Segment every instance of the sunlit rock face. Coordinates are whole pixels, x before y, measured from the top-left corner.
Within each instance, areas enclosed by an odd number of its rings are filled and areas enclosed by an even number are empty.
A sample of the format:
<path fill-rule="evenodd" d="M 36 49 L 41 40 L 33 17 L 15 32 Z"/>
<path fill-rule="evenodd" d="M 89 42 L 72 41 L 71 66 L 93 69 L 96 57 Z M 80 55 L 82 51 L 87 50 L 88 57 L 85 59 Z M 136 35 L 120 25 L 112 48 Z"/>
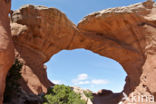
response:
<path fill-rule="evenodd" d="M 43 92 L 46 92 L 46 88 L 53 85 L 47 78 L 46 69 L 43 64 L 48 61 L 53 55 L 60 51 L 64 49 L 69 49 L 84 48 L 90 50 L 103 56 L 111 58 L 117 61 L 121 64 L 128 75 L 126 79 L 126 83 L 124 91 L 127 95 L 135 94 L 139 93 L 148 95 L 152 94 L 156 96 L 156 78 L 155 74 L 156 62 L 156 45 L 156 4 L 150 0 L 146 2 L 137 4 L 126 7 L 122 7 L 109 9 L 101 11 L 91 14 L 87 16 L 79 23 L 77 27 L 61 12 L 54 8 L 48 8 L 40 6 L 35 6 L 29 5 L 25 6 L 18 10 L 13 12 L 12 17 L 11 29 L 14 42 L 16 49 L 16 55 L 24 64 L 22 71 L 23 80 L 21 81 L 23 88 L 27 90 L 36 94 Z"/>
<path fill-rule="evenodd" d="M 27 88 L 26 89 L 36 94 L 38 94 L 42 92 L 46 92 L 47 88 L 53 84 L 47 79 L 46 68 L 44 68 L 44 63 L 48 61 L 51 57 L 53 55 L 63 49 L 67 48 L 69 45 L 74 35 L 77 30 L 75 25 L 70 21 L 69 21 L 65 15 L 58 10 L 54 8 L 49 8 L 38 6 L 27 5 L 16 11 L 12 14 L 12 23 L 11 23 L 13 39 L 16 46 L 15 46 L 17 50 L 16 52 L 16 56 L 20 58 L 24 63 L 25 65 L 23 68 L 22 73 L 23 79 L 22 83 L 23 87 L 27 86 Z"/>

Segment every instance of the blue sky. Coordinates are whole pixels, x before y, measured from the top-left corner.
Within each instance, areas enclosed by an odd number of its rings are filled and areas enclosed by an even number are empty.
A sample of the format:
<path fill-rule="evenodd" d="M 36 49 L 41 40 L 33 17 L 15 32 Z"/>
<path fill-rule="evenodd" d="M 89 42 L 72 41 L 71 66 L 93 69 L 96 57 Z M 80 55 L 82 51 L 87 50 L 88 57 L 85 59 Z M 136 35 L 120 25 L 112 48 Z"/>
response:
<path fill-rule="evenodd" d="M 122 90 L 125 83 L 125 80 L 126 74 L 122 68 L 120 64 L 113 60 L 99 55 L 92 52 L 88 50 L 82 49 L 76 49 L 74 50 L 64 50 L 53 56 L 51 60 L 47 63 L 48 69 L 48 75 L 50 79 L 54 82 L 61 84 L 64 84 L 72 86 L 79 86 L 79 87 L 87 89 L 87 88 L 95 92 L 101 89 L 108 89 L 118 92 Z"/>
<path fill-rule="evenodd" d="M 23 5 L 27 4 L 42 5 L 49 7 L 53 7 L 57 8 L 66 14 L 70 20 L 71 20 L 76 24 L 85 16 L 89 14 L 90 13 L 101 10 L 108 8 L 116 7 L 121 6 L 125 6 L 136 3 L 145 1 L 147 0 L 12 0 L 12 9 L 17 9 Z"/>
<path fill-rule="evenodd" d="M 119 92 L 122 91 L 123 87 L 124 87 L 126 74 L 119 63 L 113 60 L 99 55 L 92 52 L 88 50 L 81 49 L 78 49 L 74 50 L 64 50 L 58 53 L 52 57 L 50 61 L 46 64 L 48 68 L 48 76 L 50 80 L 56 83 L 69 85 L 72 86 L 78 86 L 83 88 L 87 88 L 95 92 L 101 89 L 109 89 L 115 92 Z M 146 1 L 144 0 L 12 0 L 12 9 L 14 10 L 19 8 L 23 5 L 28 4 L 41 5 L 49 7 L 53 7 L 57 8 L 66 14 L 68 18 L 76 24 L 85 16 L 93 12 L 101 10 L 108 8 L 123 6 L 125 6 L 136 3 Z"/>

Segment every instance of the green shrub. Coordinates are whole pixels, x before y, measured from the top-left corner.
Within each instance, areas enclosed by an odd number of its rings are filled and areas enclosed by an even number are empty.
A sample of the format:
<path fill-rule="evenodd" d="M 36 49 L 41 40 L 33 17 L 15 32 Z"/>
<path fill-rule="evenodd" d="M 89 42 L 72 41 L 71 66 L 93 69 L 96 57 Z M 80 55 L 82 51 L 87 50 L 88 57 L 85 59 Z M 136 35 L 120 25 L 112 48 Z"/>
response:
<path fill-rule="evenodd" d="M 81 98 L 80 94 L 75 93 L 69 86 L 61 85 L 55 85 L 54 88 L 50 88 L 47 93 L 43 98 L 44 98 L 44 103 L 42 104 L 85 104 L 87 103 L 83 100 Z"/>
<path fill-rule="evenodd" d="M 84 91 L 84 93 L 86 96 L 87 97 L 92 100 L 93 100 L 94 96 L 93 98 L 93 95 L 91 91 Z"/>
<path fill-rule="evenodd" d="M 22 64 L 16 59 L 14 64 L 12 66 L 8 73 L 6 80 L 6 86 L 4 96 L 4 102 L 9 102 L 11 100 L 12 96 L 14 96 L 18 91 L 20 85 L 19 85 L 18 81 L 21 77 L 21 73 L 20 73 L 22 66 Z"/>

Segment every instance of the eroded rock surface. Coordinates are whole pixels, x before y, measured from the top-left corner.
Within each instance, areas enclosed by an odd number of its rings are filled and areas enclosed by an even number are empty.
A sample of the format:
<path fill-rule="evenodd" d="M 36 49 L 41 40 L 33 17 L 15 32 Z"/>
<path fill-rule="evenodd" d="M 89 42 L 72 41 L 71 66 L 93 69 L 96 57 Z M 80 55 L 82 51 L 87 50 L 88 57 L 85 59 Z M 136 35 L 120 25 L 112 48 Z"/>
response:
<path fill-rule="evenodd" d="M 76 27 L 72 22 L 68 20 L 66 16 L 58 10 L 54 8 L 50 8 L 38 6 L 27 5 L 18 10 L 13 13 L 12 21 L 13 23 L 11 24 L 12 30 L 13 39 L 17 50 L 16 52 L 16 56 L 20 58 L 23 62 L 25 64 L 22 70 L 23 81 L 21 81 L 24 88 L 26 85 L 28 90 L 36 94 L 38 94 L 42 92 L 46 92 L 46 90 L 49 86 L 53 85 L 47 78 L 46 72 L 46 68 L 44 68 L 44 63 L 48 61 L 51 57 L 53 55 L 60 51 L 60 50 L 65 49 L 68 47 L 76 31 Z"/>
<path fill-rule="evenodd" d="M 5 87 L 5 80 L 7 73 L 9 69 L 13 63 L 14 59 L 14 49 L 11 37 L 10 25 L 10 21 L 8 17 L 8 15 L 10 11 L 10 3 L 11 5 L 10 1 L 2 0 L 0 0 L 0 14 L 1 12 L 0 19 L 0 104 L 2 104 L 3 99 L 3 95 Z"/>
<path fill-rule="evenodd" d="M 154 95 L 156 98 L 156 84 L 155 82 L 156 78 L 155 74 L 156 74 L 155 68 L 156 68 L 156 21 L 156 4 L 150 0 L 146 2 L 137 4 L 126 7 L 122 7 L 109 9 L 101 11 L 91 14 L 86 17 L 79 23 L 77 27 L 62 13 L 58 10 L 54 8 L 48 8 L 40 6 L 36 6 L 28 5 L 23 7 L 19 10 L 15 11 L 12 16 L 12 23 L 11 23 L 13 39 L 15 44 L 16 50 L 16 56 L 24 62 L 25 64 L 22 71 L 23 81 L 22 80 L 23 86 L 28 88 L 24 88 L 36 94 L 43 92 L 46 92 L 46 88 L 52 85 L 47 78 L 45 69 L 43 65 L 55 54 L 60 51 L 64 49 L 69 49 L 84 48 L 92 51 L 99 54 L 113 59 L 119 62 L 124 68 L 128 75 L 126 79 L 126 84 L 124 90 L 125 93 L 130 96 L 133 92 L 135 94 L 139 93 L 149 95 Z"/>

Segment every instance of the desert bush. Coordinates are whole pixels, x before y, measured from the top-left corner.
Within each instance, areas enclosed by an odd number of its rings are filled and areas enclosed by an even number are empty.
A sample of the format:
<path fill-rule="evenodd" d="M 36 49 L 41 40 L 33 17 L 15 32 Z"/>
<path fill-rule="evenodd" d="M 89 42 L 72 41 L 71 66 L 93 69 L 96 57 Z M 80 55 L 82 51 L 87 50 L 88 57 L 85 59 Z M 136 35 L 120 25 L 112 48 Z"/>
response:
<path fill-rule="evenodd" d="M 85 96 L 92 100 L 93 100 L 94 97 L 91 91 L 84 91 Z"/>
<path fill-rule="evenodd" d="M 83 100 L 81 98 L 80 94 L 75 93 L 69 86 L 61 85 L 56 85 L 52 88 L 50 88 L 45 96 L 43 96 L 44 100 L 44 103 L 42 104 L 85 104 L 87 103 Z"/>

